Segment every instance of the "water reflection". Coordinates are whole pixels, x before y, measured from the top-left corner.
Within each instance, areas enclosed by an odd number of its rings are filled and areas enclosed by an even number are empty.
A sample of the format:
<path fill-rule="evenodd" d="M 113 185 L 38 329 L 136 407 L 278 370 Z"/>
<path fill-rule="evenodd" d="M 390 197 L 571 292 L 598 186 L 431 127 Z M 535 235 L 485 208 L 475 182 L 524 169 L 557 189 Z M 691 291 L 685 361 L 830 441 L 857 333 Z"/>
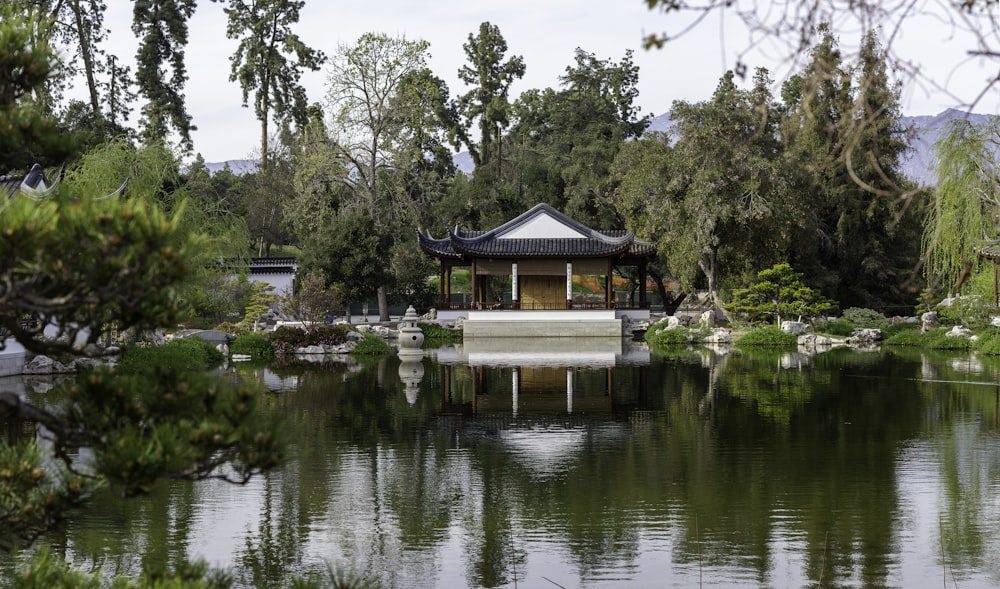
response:
<path fill-rule="evenodd" d="M 1000 419 L 1000 366 L 996 359 L 900 350 L 859 353 L 840 349 L 819 355 L 684 348 L 653 351 L 621 341 L 620 348 L 558 351 L 519 342 L 512 348 L 448 346 L 412 363 L 388 357 L 308 368 L 270 368 L 248 374 L 270 383 L 269 405 L 286 416 L 291 442 L 286 466 L 244 488 L 215 483 L 165 486 L 145 500 L 122 502 L 106 496 L 50 542 L 76 562 L 106 564 L 114 572 L 138 570 L 142 564 L 198 555 L 234 570 L 243 585 L 277 586 L 290 574 L 325 570 L 327 564 L 377 579 L 386 587 L 697 586 L 737 587 L 878 586 L 975 588 L 1000 584 Z"/>

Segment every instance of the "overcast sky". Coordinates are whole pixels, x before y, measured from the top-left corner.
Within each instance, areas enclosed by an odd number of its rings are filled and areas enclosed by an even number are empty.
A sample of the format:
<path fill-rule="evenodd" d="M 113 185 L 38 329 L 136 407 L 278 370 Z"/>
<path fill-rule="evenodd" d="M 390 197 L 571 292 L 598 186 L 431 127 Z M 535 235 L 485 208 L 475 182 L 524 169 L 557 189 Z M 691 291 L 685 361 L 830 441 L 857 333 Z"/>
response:
<path fill-rule="evenodd" d="M 747 47 L 747 35 L 734 22 L 721 22 L 720 16 L 710 16 L 695 32 L 658 50 L 642 49 L 643 36 L 669 28 L 671 18 L 649 10 L 645 0 L 504 0 L 500 2 L 439 0 L 308 0 L 296 30 L 308 45 L 333 55 L 339 45 L 352 44 L 365 32 L 380 32 L 430 42 L 430 68 L 447 83 L 453 97 L 467 90 L 457 77 L 457 70 L 467 62 L 462 46 L 484 20 L 498 26 L 508 45 L 508 55 L 522 55 L 527 73 L 513 88 L 512 99 L 528 88 L 558 88 L 558 79 L 572 63 L 577 46 L 601 59 L 620 60 L 630 48 L 639 69 L 639 105 L 643 114 L 659 115 L 669 110 L 673 100 L 703 101 L 710 97 L 723 72 L 734 67 L 739 52 Z M 239 84 L 229 81 L 229 58 L 237 43 L 225 37 L 226 18 L 219 3 L 202 0 L 191 22 L 186 61 L 190 78 L 184 90 L 188 111 L 198 129 L 193 135 L 195 149 L 209 162 L 253 157 L 259 143 L 259 125 L 251 109 L 242 107 Z M 895 41 L 894 48 L 924 65 L 938 83 L 950 88 L 952 96 L 912 85 L 904 86 L 903 109 L 906 115 L 928 115 L 972 101 L 990 75 L 996 75 L 996 66 L 966 60 L 971 41 L 956 36 L 938 21 L 913 22 Z M 132 1 L 109 0 L 106 23 L 112 35 L 105 49 L 133 63 L 137 44 L 131 32 Z M 792 67 L 773 43 L 743 58 L 750 66 L 765 65 L 780 82 Z M 326 96 L 326 70 L 303 77 L 311 102 L 322 102 Z M 998 113 L 996 99 L 980 102 L 975 112 Z M 841 46 L 857 43 L 849 32 L 840 33 Z"/>

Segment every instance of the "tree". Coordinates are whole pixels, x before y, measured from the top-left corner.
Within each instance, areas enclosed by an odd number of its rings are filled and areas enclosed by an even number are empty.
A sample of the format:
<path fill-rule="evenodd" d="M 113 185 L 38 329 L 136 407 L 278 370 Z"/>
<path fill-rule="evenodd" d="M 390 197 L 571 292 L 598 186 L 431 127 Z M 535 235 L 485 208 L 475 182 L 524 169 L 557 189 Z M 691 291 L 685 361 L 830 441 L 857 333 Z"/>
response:
<path fill-rule="evenodd" d="M 678 135 L 673 147 L 655 144 L 663 138 L 636 142 L 624 147 L 613 169 L 621 183 L 614 203 L 637 233 L 657 237 L 658 250 L 684 290 L 694 289 L 700 276 L 712 297 L 717 300 L 723 268 L 736 276 L 775 258 L 786 247 L 789 231 L 783 221 L 788 205 L 788 186 L 781 167 L 781 149 L 777 140 L 767 71 L 758 71 L 752 91 L 737 89 L 732 71 L 724 75 L 710 101 L 694 104 L 676 101 L 671 109 Z"/>
<path fill-rule="evenodd" d="M 485 170 L 495 164 L 494 176 L 499 174 L 502 157 L 500 149 L 503 131 L 510 123 L 510 104 L 508 98 L 511 84 L 525 74 L 525 65 L 522 56 L 514 56 L 504 61 L 508 46 L 498 27 L 488 22 L 482 22 L 477 35 L 469 34 L 468 41 L 463 46 L 468 62 L 459 69 L 458 76 L 461 81 L 473 88 L 459 98 L 459 108 L 467 129 L 477 123 L 480 133 L 479 143 L 466 141 L 469 151 L 477 170 Z"/>
<path fill-rule="evenodd" d="M 9 548 L 28 542 L 59 522 L 70 508 L 86 498 L 89 479 L 107 483 L 124 496 L 148 492 L 159 478 L 203 479 L 218 478 L 241 483 L 276 464 L 281 452 L 271 417 L 255 410 L 256 391 L 245 385 L 220 381 L 208 375 L 207 368 L 193 365 L 188 354 L 141 363 L 131 369 L 85 368 L 76 382 L 67 386 L 62 402 L 38 405 L 15 392 L 0 391 L 0 419 L 34 424 L 45 437 L 42 445 L 33 437 L 18 440 L 0 439 L 0 547 Z M 196 253 L 203 245 L 185 223 L 184 203 L 177 203 L 168 213 L 152 198 L 95 199 L 93 191 L 68 192 L 74 183 L 67 179 L 63 192 L 45 201 L 18 197 L 0 202 L 0 284 L 1 347 L 19 344 L 32 353 L 98 358 L 114 352 L 101 346 L 112 326 L 139 331 L 177 325 L 183 305 L 178 295 Z M 15 46 L 29 62 L 37 56 L 52 56 L 47 44 Z M 0 113 L 21 106 L 9 101 L 10 92 L 0 92 Z M 0 23 L 0 31 L 25 26 L 18 18 Z M 0 61 L 10 58 L 8 45 L 0 45 Z M 87 448 L 92 460 L 78 460 L 81 448 Z"/>
<path fill-rule="evenodd" d="M 607 170 L 625 142 L 638 138 L 648 125 L 650 117 L 639 117 L 634 101 L 637 97 L 638 69 L 629 50 L 621 61 L 602 60 L 578 48 L 575 54 L 575 65 L 566 68 L 566 72 L 560 79 L 562 90 L 531 91 L 522 95 L 513 107 L 515 121 L 508 138 L 508 157 L 512 174 L 504 178 L 514 186 L 523 187 L 525 205 L 546 201 L 588 225 L 609 229 L 619 226 L 609 202 L 616 183 Z"/>
<path fill-rule="evenodd" d="M 341 134 L 334 141 L 339 147 L 338 155 L 348 162 L 348 173 L 338 178 L 372 219 L 372 228 L 386 239 L 398 234 L 404 218 L 416 223 L 409 198 L 413 194 L 400 184 L 402 170 L 416 171 L 415 162 L 427 159 L 414 160 L 412 145 L 424 143 L 427 131 L 417 132 L 420 122 L 428 121 L 428 109 L 442 108 L 440 94 L 444 85 L 430 77 L 426 66 L 428 43 L 367 32 L 352 46 L 341 46 L 333 59 L 329 79 L 328 99 Z M 378 299 L 380 320 L 388 320 L 388 287 L 384 284 L 375 289 Z M 427 98 L 432 95 L 438 97 L 433 105 Z M 329 272 L 327 276 L 338 276 L 339 272 Z M 375 272 L 389 279 L 389 273 Z"/>
<path fill-rule="evenodd" d="M 36 93 L 60 67 L 56 53 L 47 41 L 37 39 L 35 31 L 38 26 L 44 27 L 48 21 L 38 19 L 30 21 L 14 12 L 11 6 L 0 7 L 0 71 L 5 72 L 0 84 L 0 172 L 4 173 L 17 168 L 23 169 L 37 162 L 60 162 L 76 150 L 76 138 L 58 132 L 58 121 L 39 107 L 35 99 Z"/>
<path fill-rule="evenodd" d="M 919 258 L 920 213 L 923 201 L 913 185 L 903 177 L 901 161 L 906 149 L 906 132 L 900 123 L 899 89 L 889 81 L 877 38 L 873 35 L 866 39 L 860 62 L 850 69 L 842 63 L 837 40 L 825 25 L 823 41 L 812 51 L 812 60 L 794 85 L 786 86 L 786 116 L 781 129 L 788 153 L 789 175 L 795 178 L 796 191 L 809 200 L 803 202 L 802 232 L 787 257 L 844 306 L 882 308 L 911 304 L 920 287 L 912 280 Z"/>
<path fill-rule="evenodd" d="M 979 254 L 986 245 L 993 243 L 998 238 L 997 225 L 1000 220 L 1000 199 L 997 188 L 1000 184 L 1000 169 L 994 147 L 1000 136 L 1000 117 L 990 117 L 985 125 L 977 126 L 965 120 L 955 120 L 934 146 L 937 155 L 939 183 L 924 233 L 924 245 L 927 262 L 926 271 L 932 284 L 941 282 L 950 291 L 958 291 L 968 279 L 977 272 L 982 261 Z"/>
<path fill-rule="evenodd" d="M 227 4 L 224 12 L 228 15 L 227 38 L 239 40 L 239 45 L 230 59 L 232 66 L 229 81 L 239 81 L 243 92 L 243 106 L 247 105 L 249 94 L 254 92 L 254 111 L 261 125 L 260 169 L 266 169 L 268 164 L 268 125 L 271 113 L 281 122 L 291 121 L 302 127 L 307 122 L 307 102 L 305 90 L 299 82 L 303 69 L 317 71 L 326 58 L 322 52 L 306 46 L 299 37 L 291 32 L 291 25 L 298 22 L 300 11 L 305 4 L 304 0 L 212 0 Z"/>
<path fill-rule="evenodd" d="M 184 49 L 188 41 L 188 31 L 187 20 L 193 15 L 196 5 L 196 0 L 136 0 L 134 4 L 132 30 L 139 40 L 136 78 L 139 92 L 148 102 L 142 107 L 141 138 L 146 143 L 166 140 L 171 128 L 179 134 L 181 147 L 188 152 L 192 147 L 191 132 L 197 129 L 193 124 L 186 108 L 182 89 L 188 78 L 184 58 Z M 170 64 L 170 75 L 162 68 L 163 64 Z"/>
<path fill-rule="evenodd" d="M 804 318 L 812 318 L 829 313 L 836 309 L 836 304 L 802 282 L 802 274 L 794 271 L 788 263 L 780 263 L 761 271 L 757 275 L 758 281 L 748 288 L 734 290 L 732 301 L 725 306 L 729 314 L 745 316 L 752 322 L 764 317 L 772 317 L 779 328 L 784 318 L 794 316 L 800 321 Z"/>
<path fill-rule="evenodd" d="M 1000 61 L 1000 22 L 996 18 L 996 4 L 991 0 L 972 0 L 960 2 L 936 2 L 918 9 L 907 3 L 881 2 L 842 3 L 836 0 L 797 0 L 778 5 L 732 0 L 645 0 L 650 10 L 659 11 L 676 23 L 672 30 L 646 35 L 646 48 L 661 47 L 701 26 L 714 13 L 733 18 L 745 27 L 748 38 L 745 46 L 737 54 L 736 71 L 745 72 L 753 65 L 744 61 L 753 48 L 765 45 L 775 60 L 795 64 L 825 35 L 816 27 L 821 23 L 837 22 L 840 30 L 858 34 L 859 44 L 852 49 L 844 48 L 841 53 L 845 60 L 859 58 L 864 49 L 864 39 L 880 30 L 889 36 L 883 60 L 887 67 L 906 76 L 920 87 L 943 93 L 971 110 L 1000 83 L 1000 77 L 986 76 L 984 86 L 972 95 L 958 96 L 948 86 L 948 77 L 924 69 L 927 64 L 915 62 L 911 53 L 894 45 L 893 41 L 904 34 L 926 35 L 927 29 L 940 32 L 941 38 L 929 42 L 968 38 L 967 57 Z M 725 35 L 725 44 L 730 47 L 733 41 L 730 35 Z M 969 59 L 968 63 L 980 63 L 980 59 Z M 967 63 L 955 64 L 955 71 Z"/>

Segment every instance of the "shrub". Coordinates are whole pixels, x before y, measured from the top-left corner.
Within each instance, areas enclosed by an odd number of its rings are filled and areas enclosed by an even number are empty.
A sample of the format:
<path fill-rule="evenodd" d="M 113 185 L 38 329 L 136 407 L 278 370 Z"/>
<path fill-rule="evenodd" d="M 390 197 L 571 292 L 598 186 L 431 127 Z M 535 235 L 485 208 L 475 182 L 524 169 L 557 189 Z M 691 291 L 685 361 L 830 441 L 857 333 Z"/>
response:
<path fill-rule="evenodd" d="M 178 372 L 205 370 L 217 366 L 223 362 L 225 356 L 210 343 L 200 338 L 175 339 L 161 346 L 138 346 L 127 349 L 118 364 L 117 370 L 124 374 L 151 374 L 159 367 L 172 369 Z"/>
<path fill-rule="evenodd" d="M 357 355 L 382 355 L 389 354 L 391 350 L 390 346 L 380 337 L 373 334 L 365 333 L 363 339 L 356 344 L 351 353 Z"/>
<path fill-rule="evenodd" d="M 266 335 L 259 333 L 239 334 L 230 345 L 230 351 L 235 354 L 246 354 L 255 359 L 271 359 L 274 355 L 274 351 Z"/>
<path fill-rule="evenodd" d="M 924 347 L 930 338 L 916 329 L 912 329 L 898 332 L 884 338 L 883 345 L 907 346 Z"/>
<path fill-rule="evenodd" d="M 972 345 L 974 348 L 984 354 L 993 356 L 1000 355 L 1000 331 L 994 329 L 990 329 L 979 335 L 980 339 Z"/>
<path fill-rule="evenodd" d="M 846 319 L 840 318 L 832 320 L 824 320 L 817 322 L 815 328 L 817 332 L 829 335 L 843 337 L 849 337 L 857 326 Z"/>
<path fill-rule="evenodd" d="M 679 327 L 671 329 L 664 329 L 665 324 L 658 329 L 652 329 L 647 331 L 645 335 L 645 339 L 652 344 L 661 346 L 697 344 L 703 342 L 708 333 L 706 329 Z"/>
<path fill-rule="evenodd" d="M 771 326 L 751 330 L 737 340 L 736 344 L 740 346 L 793 346 L 797 344 L 798 336 L 794 334 L 784 332 L 778 327 Z"/>
<path fill-rule="evenodd" d="M 420 323 L 418 325 L 423 333 L 426 340 L 437 340 L 452 341 L 461 340 L 463 333 L 461 329 L 455 329 L 447 328 L 435 323 Z"/>
<path fill-rule="evenodd" d="M 955 325 L 963 325 L 971 329 L 977 329 L 989 325 L 990 319 L 996 310 L 991 301 L 986 298 L 974 295 L 953 298 L 949 305 L 941 305 L 936 308 L 943 323 Z"/>
<path fill-rule="evenodd" d="M 279 356 L 293 352 L 296 348 L 314 345 L 339 345 L 346 342 L 346 329 L 340 325 L 322 324 L 307 331 L 297 327 L 282 326 L 269 333 L 268 338 L 275 356 Z"/>
<path fill-rule="evenodd" d="M 881 313 L 873 309 L 853 307 L 845 310 L 842 314 L 842 319 L 852 324 L 857 327 L 883 329 L 889 325 L 888 319 Z"/>
<path fill-rule="evenodd" d="M 910 329 L 896 333 L 882 342 L 886 345 L 913 346 L 927 349 L 948 350 L 966 350 L 972 348 L 972 342 L 964 337 L 950 337 L 946 335 L 948 328 L 940 328 L 923 333 L 915 329 Z"/>

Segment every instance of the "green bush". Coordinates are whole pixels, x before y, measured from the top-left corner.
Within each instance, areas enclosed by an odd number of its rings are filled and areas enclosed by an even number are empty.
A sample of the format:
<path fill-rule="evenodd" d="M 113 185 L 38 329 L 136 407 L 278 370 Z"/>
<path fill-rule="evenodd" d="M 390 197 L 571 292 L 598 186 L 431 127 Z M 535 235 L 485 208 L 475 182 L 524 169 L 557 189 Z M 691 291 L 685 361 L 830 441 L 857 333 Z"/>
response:
<path fill-rule="evenodd" d="M 873 309 L 852 307 L 845 310 L 842 314 L 842 319 L 852 324 L 856 327 L 868 328 L 883 329 L 889 325 L 888 319 L 881 313 Z"/>
<path fill-rule="evenodd" d="M 816 323 L 815 330 L 819 333 L 834 336 L 843 337 L 847 337 L 851 335 L 856 325 L 847 320 L 842 318 L 831 320 L 823 320 Z"/>
<path fill-rule="evenodd" d="M 205 370 L 219 365 L 225 360 L 224 355 L 210 343 L 198 337 L 176 339 L 159 346 L 138 346 L 127 349 L 123 354 L 117 366 L 118 372 L 125 374 L 152 374 L 158 367 L 169 368 L 179 372 Z"/>
<path fill-rule="evenodd" d="M 965 337 L 946 337 L 949 328 L 939 328 L 926 332 L 915 329 L 910 329 L 898 332 L 883 340 L 883 345 L 910 346 L 928 349 L 947 350 L 966 350 L 972 348 L 972 342 Z"/>
<path fill-rule="evenodd" d="M 797 346 L 798 336 L 794 334 L 783 332 L 779 327 L 773 326 L 769 326 L 750 330 L 735 342 L 739 346 Z"/>
<path fill-rule="evenodd" d="M 347 329 L 340 325 L 324 324 L 309 330 L 305 330 L 297 327 L 281 326 L 268 334 L 268 340 L 275 356 L 280 356 L 292 353 L 297 348 L 313 345 L 339 345 L 346 342 Z"/>
<path fill-rule="evenodd" d="M 660 346 L 681 345 L 697 344 L 703 342 L 709 333 L 707 329 L 680 327 L 665 330 L 666 324 L 663 324 L 655 324 L 652 329 L 648 330 L 644 336 L 647 342 L 651 344 Z"/>
<path fill-rule="evenodd" d="M 973 347 L 980 352 L 986 355 L 991 355 L 995 356 L 1000 355 L 1000 331 L 994 328 L 989 328 L 982 333 L 977 341 L 973 343 Z"/>
<path fill-rule="evenodd" d="M 971 329 L 978 329 L 989 325 L 991 316 L 995 314 L 996 310 L 989 298 L 973 295 L 954 298 L 948 306 L 941 305 L 936 308 L 943 324 L 956 325 L 963 325 Z"/>
<path fill-rule="evenodd" d="M 245 333 L 237 336 L 234 341 L 230 344 L 230 351 L 234 354 L 245 354 L 249 355 L 254 359 L 271 359 L 274 355 L 274 351 L 267 336 L 261 333 Z"/>
<path fill-rule="evenodd" d="M 385 355 L 391 353 L 391 347 L 381 337 L 371 334 L 365 332 L 364 339 L 356 344 L 351 353 L 357 355 Z"/>
<path fill-rule="evenodd" d="M 447 328 L 435 323 L 419 323 L 418 325 L 423 333 L 426 340 L 447 341 L 461 341 L 463 334 L 462 329 L 457 329 Z"/>

